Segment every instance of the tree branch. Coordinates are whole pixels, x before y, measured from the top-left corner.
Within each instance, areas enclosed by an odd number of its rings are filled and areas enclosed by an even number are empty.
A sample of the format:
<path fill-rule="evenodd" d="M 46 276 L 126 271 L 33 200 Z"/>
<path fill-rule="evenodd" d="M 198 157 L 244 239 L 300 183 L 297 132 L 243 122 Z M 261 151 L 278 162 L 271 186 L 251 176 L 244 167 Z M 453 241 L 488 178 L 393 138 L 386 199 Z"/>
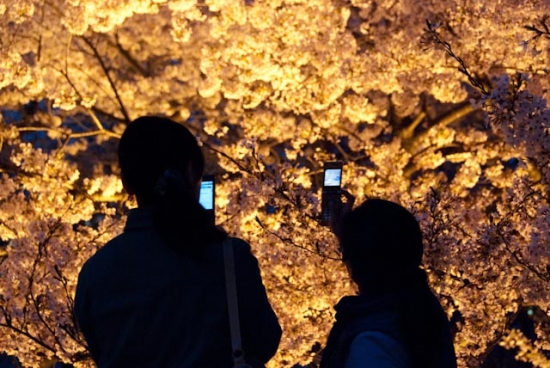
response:
<path fill-rule="evenodd" d="M 404 140 L 402 144 L 405 149 L 410 153 L 416 153 L 419 147 L 433 129 L 437 129 L 445 127 L 455 122 L 471 113 L 475 111 L 472 105 L 468 100 L 458 105 L 457 107 L 441 117 L 432 125 L 426 130 L 416 135 L 411 135 L 410 140 Z"/>
<path fill-rule="evenodd" d="M 406 127 L 400 132 L 400 136 L 403 140 L 407 140 L 413 137 L 414 131 L 426 117 L 426 113 L 423 111 L 419 114 L 418 114 L 411 124 Z"/>
<path fill-rule="evenodd" d="M 459 63 L 458 71 L 465 75 L 468 79 L 470 83 L 479 90 L 483 94 L 488 96 L 489 92 L 486 88 L 481 80 L 475 76 L 470 71 L 463 59 L 459 56 L 455 54 L 450 43 L 442 39 L 440 35 L 437 31 L 438 26 L 429 22 L 430 21 L 426 20 L 426 24 L 425 33 L 422 38 L 422 43 L 426 45 L 426 49 L 432 45 L 436 45 L 441 46 L 448 55 Z"/>
<path fill-rule="evenodd" d="M 33 336 L 28 332 L 14 326 L 10 323 L 0 323 L 0 327 L 7 328 L 12 330 L 28 338 L 37 344 L 50 351 L 54 353 L 54 354 L 57 352 L 55 348 L 50 346 L 46 344 L 38 338 L 34 336 Z"/>
<path fill-rule="evenodd" d="M 97 49 L 89 39 L 84 36 L 80 36 L 84 41 L 91 49 L 99 63 L 104 73 L 107 78 L 112 89 L 115 95 L 122 113 L 127 123 L 130 123 L 131 120 L 129 115 L 119 94 L 115 84 L 111 76 L 110 77 L 109 69 L 106 65 L 102 58 Z"/>
<path fill-rule="evenodd" d="M 128 50 L 124 49 L 120 42 L 119 38 L 118 33 L 115 33 L 115 41 L 114 45 L 119 51 L 122 56 L 137 70 L 138 70 L 143 77 L 150 77 L 150 73 L 142 67 L 138 61 L 132 56 Z M 108 42 L 112 44 L 112 40 L 108 39 Z"/>
<path fill-rule="evenodd" d="M 47 256 L 47 245 L 50 241 L 61 224 L 61 219 L 58 219 L 54 226 L 49 229 L 48 233 L 43 241 L 38 243 L 38 253 L 33 263 L 32 269 L 31 273 L 28 278 L 29 282 L 29 295 L 32 305 L 37 316 L 40 321 L 49 332 L 55 341 L 61 351 L 65 352 L 64 347 L 59 338 L 56 334 L 54 330 L 48 323 L 45 319 L 41 312 L 41 304 L 37 297 L 34 294 L 33 289 L 34 281 L 38 265 L 42 259 L 42 258 Z"/>
<path fill-rule="evenodd" d="M 107 130 L 104 129 L 100 130 L 96 130 L 88 132 L 72 133 L 65 135 L 69 139 L 73 139 L 82 138 L 100 135 L 104 135 L 113 138 L 120 139 L 121 135 Z M 17 130 L 21 132 L 34 132 L 49 131 L 53 132 L 60 133 L 57 129 L 45 127 L 18 127 Z"/>
<path fill-rule="evenodd" d="M 263 230 L 272 235 L 276 237 L 285 243 L 297 248 L 317 255 L 323 258 L 329 259 L 332 260 L 340 261 L 343 259 L 321 254 L 321 252 L 319 251 L 315 251 L 301 245 L 297 244 L 289 238 L 283 237 L 277 233 L 269 229 L 262 223 L 260 219 L 256 216 L 255 219 L 256 221 Z"/>
<path fill-rule="evenodd" d="M 517 251 L 513 250 L 510 244 L 503 231 L 503 229 L 510 221 L 510 217 L 514 214 L 518 213 L 525 205 L 528 200 L 538 194 L 537 190 L 532 192 L 528 193 L 516 207 L 511 209 L 507 215 L 496 224 L 496 233 L 501 240 L 503 244 L 506 251 L 513 257 L 516 262 L 530 271 L 543 281 L 550 282 L 550 276 L 543 273 L 537 269 L 532 265 L 524 260 L 521 255 Z"/>
<path fill-rule="evenodd" d="M 526 44 L 531 43 L 529 42 L 535 41 L 542 37 L 546 38 L 546 39 L 550 40 L 550 25 L 546 23 L 548 22 L 550 17 L 548 15 L 544 15 L 538 20 L 539 25 L 530 25 L 524 26 L 524 28 L 534 33 L 535 35 L 530 39 L 526 41 Z"/>

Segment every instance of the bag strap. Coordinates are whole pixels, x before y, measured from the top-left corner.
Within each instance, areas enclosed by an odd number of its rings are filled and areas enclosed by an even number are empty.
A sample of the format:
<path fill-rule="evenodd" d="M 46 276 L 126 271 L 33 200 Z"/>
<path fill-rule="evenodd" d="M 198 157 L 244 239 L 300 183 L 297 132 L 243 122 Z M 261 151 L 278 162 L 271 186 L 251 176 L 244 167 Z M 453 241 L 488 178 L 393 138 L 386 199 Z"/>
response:
<path fill-rule="evenodd" d="M 230 326 L 233 357 L 235 367 L 241 365 L 246 364 L 244 358 L 244 353 L 242 347 L 238 309 L 238 305 L 236 283 L 236 276 L 235 272 L 234 255 L 232 244 L 232 239 L 228 237 L 223 243 L 223 247 L 225 268 L 226 290 L 228 306 Z"/>

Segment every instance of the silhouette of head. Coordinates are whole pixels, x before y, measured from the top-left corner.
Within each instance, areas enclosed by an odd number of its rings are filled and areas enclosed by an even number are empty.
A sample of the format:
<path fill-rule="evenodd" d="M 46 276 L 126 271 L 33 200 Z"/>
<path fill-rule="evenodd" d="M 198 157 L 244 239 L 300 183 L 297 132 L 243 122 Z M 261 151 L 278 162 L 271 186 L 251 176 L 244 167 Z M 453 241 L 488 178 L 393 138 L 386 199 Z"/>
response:
<path fill-rule="evenodd" d="M 167 244 L 178 252 L 189 252 L 199 255 L 203 245 L 223 240 L 227 235 L 222 229 L 216 228 L 206 210 L 199 204 L 198 196 L 204 165 L 204 158 L 195 138 L 183 125 L 166 118 L 146 116 L 138 118 L 129 124 L 120 140 L 118 152 L 123 183 L 128 193 L 136 195 L 140 207 L 150 208 L 154 227 Z"/>
<path fill-rule="evenodd" d="M 118 153 L 123 183 L 130 194 L 135 194 L 139 204 L 151 205 L 155 200 L 155 189 L 158 189 L 159 179 L 169 170 L 168 178 L 176 176 L 175 180 L 180 180 L 179 184 L 184 186 L 189 193 L 196 196 L 197 186 L 201 179 L 204 167 L 204 158 L 195 138 L 184 126 L 166 118 L 148 116 L 138 118 L 129 124 L 122 136 L 119 144 Z"/>
<path fill-rule="evenodd" d="M 340 241 L 342 249 L 343 260 L 348 264 L 353 279 L 359 286 L 362 291 L 376 290 L 381 293 L 386 289 L 395 289 L 407 282 L 407 278 L 413 275 L 417 272 L 422 259 L 423 249 L 421 231 L 417 221 L 411 213 L 401 206 L 395 203 L 380 199 L 369 199 L 349 213 L 343 220 L 342 231 Z"/>

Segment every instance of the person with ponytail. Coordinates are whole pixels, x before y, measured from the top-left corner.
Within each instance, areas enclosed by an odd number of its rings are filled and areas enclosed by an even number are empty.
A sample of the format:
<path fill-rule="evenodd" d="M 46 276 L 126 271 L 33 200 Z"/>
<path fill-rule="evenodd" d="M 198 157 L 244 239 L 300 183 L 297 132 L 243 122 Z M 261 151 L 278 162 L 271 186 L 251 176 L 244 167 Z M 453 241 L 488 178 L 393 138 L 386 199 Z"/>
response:
<path fill-rule="evenodd" d="M 79 275 L 74 310 L 78 325 L 86 340 L 90 354 L 99 368 L 124 367 L 140 368 L 233 367 L 233 359 L 227 302 L 222 243 L 228 236 L 226 232 L 212 223 L 207 212 L 198 202 L 199 189 L 204 167 L 204 158 L 195 138 L 184 126 L 165 117 L 140 117 L 130 123 L 121 137 L 118 153 L 122 181 L 126 191 L 137 198 L 138 207 L 129 212 L 124 232 L 110 241 L 85 263 Z M 262 366 L 276 353 L 281 335 L 281 328 L 268 300 L 256 258 L 252 255 L 250 246 L 242 240 L 233 237 L 232 244 L 234 254 L 242 345 L 248 360 L 255 366 Z"/>

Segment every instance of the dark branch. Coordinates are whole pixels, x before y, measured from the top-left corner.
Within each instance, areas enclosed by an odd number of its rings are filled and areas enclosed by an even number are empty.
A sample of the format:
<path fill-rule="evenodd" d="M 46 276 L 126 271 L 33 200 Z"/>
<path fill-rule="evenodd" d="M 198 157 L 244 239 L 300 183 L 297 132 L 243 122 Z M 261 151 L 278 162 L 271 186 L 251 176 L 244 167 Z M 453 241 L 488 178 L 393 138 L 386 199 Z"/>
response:
<path fill-rule="evenodd" d="M 323 258 L 324 258 L 332 260 L 341 261 L 341 258 L 333 257 L 323 254 L 319 251 L 318 250 L 316 251 L 295 243 L 292 239 L 286 237 L 282 237 L 282 236 L 273 231 L 268 229 L 261 221 L 257 216 L 255 219 L 256 221 L 263 230 L 272 235 L 276 237 L 285 243 L 300 249 L 317 255 Z"/>
<path fill-rule="evenodd" d="M 118 90 L 111 76 L 110 77 L 109 69 L 106 65 L 102 57 L 97 49 L 89 39 L 81 35 L 81 37 L 84 41 L 91 49 L 99 63 L 104 73 L 107 78 L 112 89 L 115 95 L 122 113 L 125 119 L 126 123 L 130 123 L 131 120 L 122 100 L 118 92 Z"/>
<path fill-rule="evenodd" d="M 115 33 L 115 44 L 117 48 L 123 57 L 137 70 L 138 70 L 141 75 L 145 77 L 150 77 L 150 73 L 142 67 L 138 61 L 132 56 L 128 50 L 124 49 L 119 40 L 119 38 L 118 33 Z"/>
<path fill-rule="evenodd" d="M 431 23 L 427 20 L 426 22 L 427 26 L 421 42 L 427 50 L 431 45 L 437 45 L 443 48 L 446 53 L 452 58 L 459 63 L 458 71 L 465 75 L 468 79 L 471 85 L 475 87 L 484 95 L 488 95 L 489 92 L 484 85 L 480 78 L 474 76 L 467 66 L 463 59 L 459 56 L 455 54 L 450 43 L 442 39 L 440 35 L 437 31 L 437 26 Z"/>
<path fill-rule="evenodd" d="M 525 42 L 527 44 L 533 41 L 537 41 L 538 39 L 543 37 L 550 40 L 550 35 L 549 16 L 545 15 L 539 19 L 539 25 L 528 25 L 523 27 L 534 34 L 534 36 Z"/>

